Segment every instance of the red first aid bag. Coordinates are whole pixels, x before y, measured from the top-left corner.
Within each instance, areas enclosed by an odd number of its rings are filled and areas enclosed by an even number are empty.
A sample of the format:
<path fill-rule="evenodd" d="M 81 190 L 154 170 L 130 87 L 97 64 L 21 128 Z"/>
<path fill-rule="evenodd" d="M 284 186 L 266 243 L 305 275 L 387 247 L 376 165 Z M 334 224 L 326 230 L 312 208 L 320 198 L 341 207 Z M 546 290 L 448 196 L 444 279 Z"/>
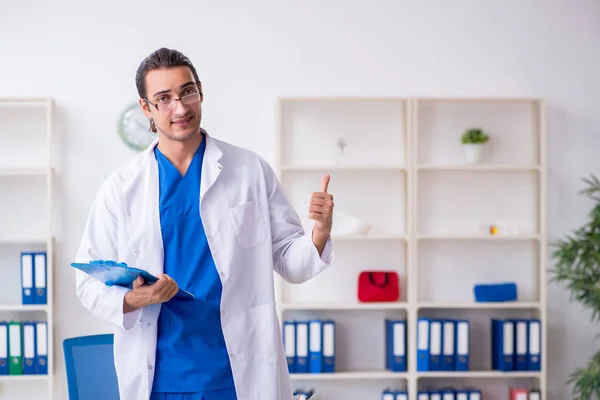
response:
<path fill-rule="evenodd" d="M 397 272 L 392 271 L 363 271 L 359 274 L 358 283 L 358 298 L 360 302 L 390 302 L 397 301 L 400 296 L 399 281 Z"/>

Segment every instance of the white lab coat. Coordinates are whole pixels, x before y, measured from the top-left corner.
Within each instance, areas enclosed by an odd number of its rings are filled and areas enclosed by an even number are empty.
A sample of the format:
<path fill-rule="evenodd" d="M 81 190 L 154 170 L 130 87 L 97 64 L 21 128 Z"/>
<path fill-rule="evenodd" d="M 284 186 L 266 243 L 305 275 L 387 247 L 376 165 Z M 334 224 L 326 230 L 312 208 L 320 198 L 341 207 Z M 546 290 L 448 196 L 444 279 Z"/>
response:
<path fill-rule="evenodd" d="M 289 400 L 293 397 L 275 304 L 273 270 L 291 283 L 301 283 L 317 275 L 333 262 L 334 254 L 330 238 L 320 257 L 309 232 L 305 234 L 297 214 L 286 197 L 273 171 L 263 159 L 252 152 L 215 139 L 206 134 L 206 146 L 202 169 L 200 195 L 201 215 L 211 251 L 222 282 L 222 327 L 239 400 Z M 116 260 L 143 269 L 155 275 L 163 272 L 163 246 L 160 228 L 158 168 L 153 152 L 157 139 L 149 148 L 110 175 L 102 185 L 92 206 L 76 258 L 77 263 L 100 259 Z M 154 305 L 125 314 L 123 308 L 124 288 L 107 286 L 77 269 L 76 276 L 76 292 L 83 305 L 94 315 L 114 324 L 114 356 L 121 400 L 149 400 L 153 383 L 158 317 L 162 306 Z"/>

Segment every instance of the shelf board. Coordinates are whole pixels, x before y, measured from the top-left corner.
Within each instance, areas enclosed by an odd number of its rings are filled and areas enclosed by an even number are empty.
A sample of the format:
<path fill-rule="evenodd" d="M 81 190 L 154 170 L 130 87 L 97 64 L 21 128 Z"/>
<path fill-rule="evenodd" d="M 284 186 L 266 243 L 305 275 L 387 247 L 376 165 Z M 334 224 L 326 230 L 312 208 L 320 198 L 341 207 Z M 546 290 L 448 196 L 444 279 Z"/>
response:
<path fill-rule="evenodd" d="M 0 245 L 46 245 L 50 238 L 38 237 L 6 237 L 0 236 Z"/>
<path fill-rule="evenodd" d="M 383 234 L 351 235 L 344 235 L 332 234 L 332 240 L 337 241 L 406 241 L 406 236 L 398 234 Z"/>
<path fill-rule="evenodd" d="M 406 169 L 402 166 L 379 166 L 375 165 L 353 166 L 344 166 L 328 165 L 314 166 L 306 165 L 304 166 L 300 165 L 296 166 L 290 165 L 281 166 L 281 170 L 285 172 L 322 172 L 320 171 L 329 172 L 362 172 L 360 171 L 369 172 L 405 172 Z"/>
<path fill-rule="evenodd" d="M 445 102 L 468 103 L 474 102 L 493 103 L 507 102 L 512 103 L 534 103 L 541 102 L 545 99 L 536 97 L 467 97 L 420 97 L 416 99 L 417 104 L 418 103 Z"/>
<path fill-rule="evenodd" d="M 422 235 L 417 235 L 417 239 L 422 240 L 487 240 L 492 241 L 496 240 L 498 241 L 521 240 L 538 240 L 540 235 L 534 234 L 506 235 L 507 236 L 499 235 L 495 236 L 491 235 L 477 234 L 420 234 Z"/>
<path fill-rule="evenodd" d="M 46 107 L 54 103 L 51 98 L 0 98 L 0 107 Z"/>
<path fill-rule="evenodd" d="M 280 103 L 287 102 L 396 102 L 405 103 L 410 99 L 406 97 L 373 97 L 369 96 L 365 97 L 354 97 L 350 96 L 346 97 L 328 96 L 320 96 L 316 97 L 312 96 L 308 96 L 302 97 L 279 97 L 278 99 Z"/>
<path fill-rule="evenodd" d="M 18 312 L 29 311 L 42 311 L 49 312 L 49 305 L 35 304 L 28 305 L 16 304 L 0 304 L 0 311 Z"/>
<path fill-rule="evenodd" d="M 313 310 L 354 310 L 358 311 L 363 310 L 405 310 L 409 306 L 404 302 L 381 302 L 365 303 L 350 302 L 346 303 L 313 303 L 315 304 L 307 303 L 283 303 L 278 307 L 282 310 L 304 310 L 308 311 Z"/>
<path fill-rule="evenodd" d="M 36 381 L 48 381 L 50 376 L 46 375 L 0 375 L 0 383 L 3 382 L 18 382 L 23 381 L 21 382 Z"/>
<path fill-rule="evenodd" d="M 444 302 L 422 302 L 417 304 L 417 309 L 541 309 L 541 304 L 537 302 L 526 302 L 514 301 L 512 302 L 483 302 L 479 303 L 475 302 L 462 302 L 458 303 Z"/>
<path fill-rule="evenodd" d="M 403 372 L 377 371 L 357 371 L 355 372 L 345 372 L 323 373 L 291 373 L 290 377 L 294 380 L 366 380 L 393 379 L 407 379 L 407 373 Z"/>
<path fill-rule="evenodd" d="M 426 164 L 417 166 L 417 170 L 428 171 L 540 171 L 540 165 L 535 164 L 533 165 L 500 165 L 488 164 L 466 165 L 427 165 Z"/>
<path fill-rule="evenodd" d="M 42 167 L 20 168 L 6 168 L 0 167 L 0 176 L 45 176 L 52 172 L 52 168 Z"/>
<path fill-rule="evenodd" d="M 509 371 L 505 372 L 501 371 L 434 371 L 430 372 L 417 372 L 417 378 L 539 378 L 542 374 L 538 371 Z"/>

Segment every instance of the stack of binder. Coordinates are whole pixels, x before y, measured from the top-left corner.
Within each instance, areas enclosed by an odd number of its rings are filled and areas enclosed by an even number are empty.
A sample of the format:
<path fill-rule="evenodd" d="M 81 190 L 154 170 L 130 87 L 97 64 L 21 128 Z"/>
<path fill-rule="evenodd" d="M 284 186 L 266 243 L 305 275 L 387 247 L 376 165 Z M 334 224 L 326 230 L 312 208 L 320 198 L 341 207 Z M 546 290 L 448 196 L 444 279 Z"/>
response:
<path fill-rule="evenodd" d="M 385 338 L 386 360 L 386 369 L 390 371 L 399 372 L 407 372 L 407 361 L 406 350 L 407 346 L 406 339 L 406 320 L 402 319 L 385 319 Z"/>
<path fill-rule="evenodd" d="M 289 373 L 331 373 L 335 372 L 335 323 L 333 320 L 313 320 L 305 321 L 285 320 L 283 323 L 283 338 Z"/>
<path fill-rule="evenodd" d="M 47 252 L 21 252 L 21 275 L 22 297 L 22 305 L 29 305 L 34 304 L 39 305 L 47 305 Z"/>
<path fill-rule="evenodd" d="M 500 371 L 540 371 L 541 363 L 541 323 L 539 319 L 494 319 L 491 320 L 491 341 L 492 369 Z"/>
<path fill-rule="evenodd" d="M 470 359 L 469 355 L 470 351 L 470 324 L 469 320 L 436 319 L 424 318 L 419 318 L 417 325 L 417 371 L 421 372 L 434 371 L 468 371 L 470 367 L 469 363 Z"/>
<path fill-rule="evenodd" d="M 456 389 L 452 387 L 448 387 L 443 389 L 435 390 L 419 390 L 417 396 L 417 400 L 482 400 L 482 390 L 474 388 L 462 389 Z"/>
<path fill-rule="evenodd" d="M 399 390 L 393 390 L 389 388 L 386 388 L 382 393 L 382 400 L 408 400 L 408 393 L 407 391 L 403 389 Z"/>
<path fill-rule="evenodd" d="M 43 321 L 26 321 L 22 322 L 8 321 L 0 321 L 0 375 L 44 375 L 48 374 L 48 355 L 47 322 Z"/>

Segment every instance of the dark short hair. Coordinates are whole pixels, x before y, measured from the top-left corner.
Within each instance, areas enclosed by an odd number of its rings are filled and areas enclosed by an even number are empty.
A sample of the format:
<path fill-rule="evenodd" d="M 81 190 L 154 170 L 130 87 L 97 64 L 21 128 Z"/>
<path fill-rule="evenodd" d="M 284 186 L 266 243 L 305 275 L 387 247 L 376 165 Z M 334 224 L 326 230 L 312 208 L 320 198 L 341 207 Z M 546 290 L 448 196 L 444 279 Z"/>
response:
<path fill-rule="evenodd" d="M 182 53 L 176 50 L 164 48 L 160 48 L 152 53 L 141 62 L 136 73 L 135 80 L 138 93 L 140 97 L 145 99 L 147 95 L 146 80 L 146 75 L 151 71 L 157 69 L 163 69 L 182 66 L 186 66 L 189 67 L 196 82 L 200 82 L 197 72 L 189 58 Z"/>

